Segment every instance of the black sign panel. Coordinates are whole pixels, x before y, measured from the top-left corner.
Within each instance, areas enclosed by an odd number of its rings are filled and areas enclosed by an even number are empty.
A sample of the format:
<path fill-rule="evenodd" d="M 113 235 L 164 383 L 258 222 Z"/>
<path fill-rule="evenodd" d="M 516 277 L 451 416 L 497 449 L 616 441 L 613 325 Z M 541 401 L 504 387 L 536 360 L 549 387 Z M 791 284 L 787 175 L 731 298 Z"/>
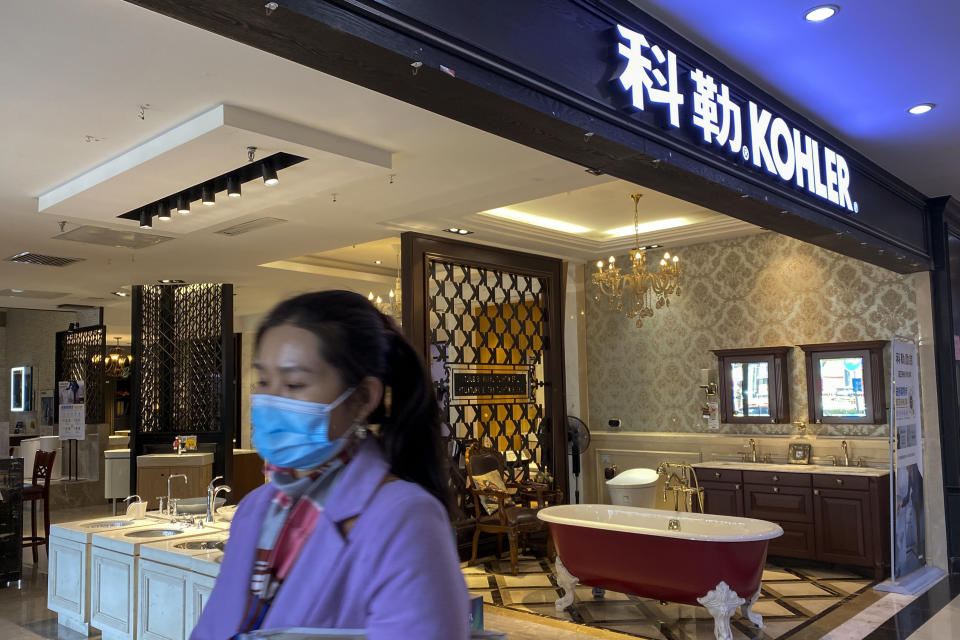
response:
<path fill-rule="evenodd" d="M 527 373 L 489 373 L 467 372 L 453 372 L 453 397 L 457 398 L 481 396 L 506 397 L 527 396 L 529 389 L 529 382 Z"/>

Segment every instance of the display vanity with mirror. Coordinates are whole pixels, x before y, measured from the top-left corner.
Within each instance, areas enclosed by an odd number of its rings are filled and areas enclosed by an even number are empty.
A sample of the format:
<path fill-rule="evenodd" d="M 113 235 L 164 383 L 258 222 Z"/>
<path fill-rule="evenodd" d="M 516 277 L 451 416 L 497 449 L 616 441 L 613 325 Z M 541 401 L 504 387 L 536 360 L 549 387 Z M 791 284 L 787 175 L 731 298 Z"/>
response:
<path fill-rule="evenodd" d="M 862 458 L 852 456 L 846 439 L 829 456 L 819 452 L 818 458 L 833 464 L 810 464 L 812 441 L 806 437 L 804 423 L 798 422 L 798 434 L 772 455 L 777 460 L 785 459 L 789 464 L 769 464 L 771 453 L 760 454 L 753 439 L 749 440 L 741 462 L 704 462 L 695 465 L 705 494 L 704 512 L 722 515 L 742 516 L 777 522 L 784 530 L 784 536 L 770 542 L 768 554 L 873 568 L 876 579 L 883 579 L 889 568 L 890 546 L 889 469 L 864 467 Z M 882 354 L 886 341 L 801 345 L 806 367 L 808 418 L 812 424 L 877 424 L 886 421 Z M 722 422 L 737 424 L 787 424 L 790 420 L 786 359 L 792 347 L 716 350 L 720 372 L 720 393 Z"/>

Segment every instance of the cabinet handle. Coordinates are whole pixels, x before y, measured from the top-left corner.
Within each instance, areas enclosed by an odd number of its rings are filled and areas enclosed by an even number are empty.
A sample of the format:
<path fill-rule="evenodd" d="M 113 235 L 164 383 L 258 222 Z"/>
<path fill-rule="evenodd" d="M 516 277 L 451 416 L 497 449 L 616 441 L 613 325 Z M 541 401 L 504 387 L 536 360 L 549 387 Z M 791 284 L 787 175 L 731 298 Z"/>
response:
<path fill-rule="evenodd" d="M 735 490 L 739 490 L 741 489 L 741 485 L 739 483 L 734 485 Z"/>
<path fill-rule="evenodd" d="M 714 475 L 716 479 L 720 479 L 722 474 L 719 472 L 715 472 Z"/>
<path fill-rule="evenodd" d="M 780 478 L 776 475 L 773 475 L 772 477 L 772 481 L 777 482 L 779 479 Z"/>
<path fill-rule="evenodd" d="M 843 480 L 839 478 L 837 478 L 836 481 L 837 485 L 841 485 L 843 484 Z"/>
<path fill-rule="evenodd" d="M 820 491 L 819 489 L 814 489 L 813 494 L 813 495 L 818 496 L 820 495 Z"/>
<path fill-rule="evenodd" d="M 773 487 L 773 493 L 779 493 L 779 488 L 777 487 Z"/>

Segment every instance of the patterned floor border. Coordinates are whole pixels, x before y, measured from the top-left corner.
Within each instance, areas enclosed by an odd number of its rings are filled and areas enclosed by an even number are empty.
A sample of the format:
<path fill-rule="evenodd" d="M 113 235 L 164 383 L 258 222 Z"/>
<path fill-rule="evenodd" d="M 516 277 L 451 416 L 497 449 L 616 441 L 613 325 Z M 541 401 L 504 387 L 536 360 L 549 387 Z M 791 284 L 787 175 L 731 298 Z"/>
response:
<path fill-rule="evenodd" d="M 462 566 L 471 595 L 484 597 L 485 604 L 621 633 L 648 640 L 693 640 L 713 638 L 713 621 L 703 607 L 666 603 L 610 592 L 602 600 L 594 598 L 589 587 L 577 586 L 575 603 L 562 612 L 555 611 L 554 603 L 561 593 L 551 563 L 545 559 L 522 556 L 518 576 L 511 576 L 508 561 L 485 557 L 473 567 Z M 764 629 L 760 630 L 736 614 L 731 622 L 734 638 L 756 640 L 783 640 L 802 637 L 822 619 L 870 591 L 875 581 L 846 568 L 835 568 L 798 561 L 776 560 L 765 567 L 761 597 L 754 609 L 764 616 Z"/>

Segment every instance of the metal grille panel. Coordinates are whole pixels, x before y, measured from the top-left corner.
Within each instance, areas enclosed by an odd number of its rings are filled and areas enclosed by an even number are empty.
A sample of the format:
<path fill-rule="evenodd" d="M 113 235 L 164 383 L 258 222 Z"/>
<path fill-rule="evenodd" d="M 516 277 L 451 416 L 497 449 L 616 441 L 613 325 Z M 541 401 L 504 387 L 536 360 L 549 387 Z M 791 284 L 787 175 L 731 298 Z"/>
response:
<path fill-rule="evenodd" d="M 446 424 L 445 435 L 454 458 L 455 472 L 464 473 L 462 453 L 475 441 L 504 453 L 507 465 L 515 479 L 527 479 L 530 460 L 541 467 L 549 432 L 544 426 L 543 354 L 546 319 L 545 283 L 539 278 L 493 269 L 430 259 L 427 268 L 427 322 L 431 346 L 431 368 Z"/>
<path fill-rule="evenodd" d="M 141 288 L 140 330 L 134 341 L 139 343 L 139 352 L 135 356 L 140 377 L 137 389 L 141 433 L 205 433 L 222 431 L 223 363 L 222 340 L 223 284 L 191 284 L 180 286 L 145 286 Z"/>
<path fill-rule="evenodd" d="M 73 380 L 84 381 L 85 391 L 85 419 L 88 424 L 96 424 L 105 422 L 104 400 L 106 343 L 106 328 L 103 324 L 69 331 L 57 333 L 57 345 L 56 382 Z M 55 403 L 57 415 L 59 411 L 59 403 Z"/>

